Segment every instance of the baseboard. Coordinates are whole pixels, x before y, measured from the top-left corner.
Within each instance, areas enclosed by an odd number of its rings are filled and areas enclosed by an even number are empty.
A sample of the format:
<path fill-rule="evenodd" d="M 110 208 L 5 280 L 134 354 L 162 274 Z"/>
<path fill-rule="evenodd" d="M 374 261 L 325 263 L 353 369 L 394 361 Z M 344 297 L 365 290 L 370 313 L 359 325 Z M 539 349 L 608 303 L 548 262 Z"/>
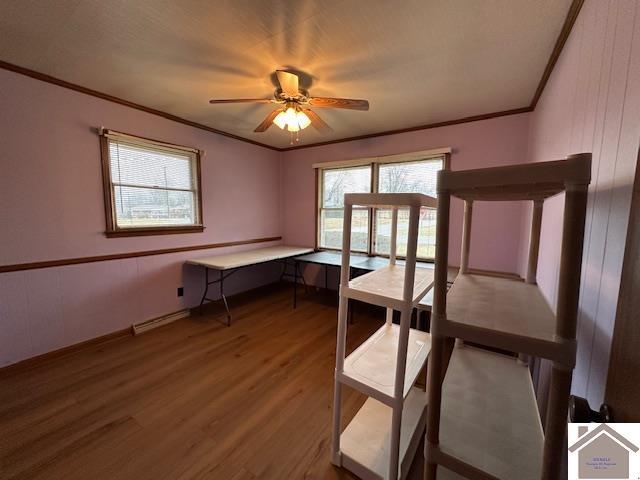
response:
<path fill-rule="evenodd" d="M 499 271 L 480 269 L 473 268 L 469 268 L 468 273 L 472 274 L 502 278 L 520 281 L 524 281 L 524 279 L 516 273 Z M 449 268 L 455 268 L 459 269 L 459 266 L 453 266 L 453 265 Z"/>
<path fill-rule="evenodd" d="M 46 362 L 56 359 L 62 358 L 76 353 L 86 348 L 105 343 L 124 337 L 132 335 L 132 328 L 127 328 L 81 342 L 28 358 L 0 368 L 0 376 L 9 375 L 18 371 L 27 370 Z"/>
<path fill-rule="evenodd" d="M 87 348 L 102 344 L 125 337 L 134 335 L 188 316 L 190 313 L 190 309 L 185 309 L 172 313 L 134 325 L 130 327 L 61 348 L 19 361 L 17 362 L 0 368 L 0 376 L 10 375 L 18 371 L 27 370 L 43 363 L 77 353 Z M 159 323 L 154 326 L 149 326 L 155 322 Z M 139 330 L 137 333 L 136 328 Z"/>
<path fill-rule="evenodd" d="M 193 310 L 197 311 L 198 307 L 192 309 L 185 309 L 146 321 L 128 328 L 120 330 L 101 336 L 32 357 L 19 361 L 15 363 L 0 367 L 0 377 L 9 375 L 29 369 L 46 362 L 74 354 L 86 348 L 105 343 L 124 337 L 137 334 L 134 330 L 138 329 L 138 333 L 152 329 L 172 322 L 190 315 Z M 269 283 L 227 297 L 234 300 L 248 299 L 253 295 L 257 293 L 271 291 L 279 285 L 281 285 L 280 282 Z M 210 305 L 208 302 L 205 308 Z"/>
<path fill-rule="evenodd" d="M 135 335 L 139 335 L 164 325 L 166 325 L 180 319 L 187 317 L 191 314 L 191 309 L 184 309 L 179 311 L 175 312 L 143 322 L 136 324 L 132 325 L 132 333 Z"/>

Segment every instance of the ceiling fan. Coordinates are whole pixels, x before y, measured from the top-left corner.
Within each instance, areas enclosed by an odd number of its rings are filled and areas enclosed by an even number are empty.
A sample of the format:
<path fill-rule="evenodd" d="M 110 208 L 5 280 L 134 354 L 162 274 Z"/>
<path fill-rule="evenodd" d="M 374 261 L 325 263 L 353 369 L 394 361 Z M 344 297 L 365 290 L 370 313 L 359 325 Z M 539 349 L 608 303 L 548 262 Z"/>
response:
<path fill-rule="evenodd" d="M 299 78 L 296 74 L 282 70 L 277 70 L 276 74 L 280 87 L 274 92 L 274 98 L 240 99 L 216 99 L 210 100 L 210 104 L 246 103 L 270 103 L 280 105 L 274 110 L 256 127 L 255 132 L 264 132 L 273 124 L 284 130 L 286 128 L 292 135 L 312 124 L 320 133 L 326 133 L 332 131 L 331 127 L 318 116 L 310 107 L 327 108 L 338 108 L 367 111 L 369 107 L 368 101 L 364 100 L 324 97 L 311 97 L 307 91 L 299 87 Z"/>

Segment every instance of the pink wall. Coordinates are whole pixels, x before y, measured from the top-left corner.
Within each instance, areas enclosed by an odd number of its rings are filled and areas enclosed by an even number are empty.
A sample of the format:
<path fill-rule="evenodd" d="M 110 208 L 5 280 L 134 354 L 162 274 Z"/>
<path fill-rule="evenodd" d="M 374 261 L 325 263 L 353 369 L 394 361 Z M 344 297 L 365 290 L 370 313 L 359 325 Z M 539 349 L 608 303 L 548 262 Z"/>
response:
<path fill-rule="evenodd" d="M 635 0 L 587 0 L 536 109 L 531 116 L 529 140 L 529 161 L 541 161 L 561 158 L 573 152 L 593 152 L 593 165 L 586 225 L 578 333 L 578 361 L 574 376 L 573 392 L 588 399 L 596 409 L 603 400 L 618 294 L 633 180 L 640 136 L 640 18 L 640 3 Z M 561 233 L 557 227 L 562 218 L 563 198 L 557 197 L 546 202 L 544 208 L 538 281 L 546 298 L 555 307 Z M 521 242 L 521 273 L 525 269 L 527 240 Z M 522 238 L 527 239 L 529 215 L 525 215 Z"/>
<path fill-rule="evenodd" d="M 280 157 L 278 152 L 230 139 L 0 69 L 0 240 L 0 265 L 149 250 L 280 235 Z M 202 271 L 198 267 L 184 266 L 184 259 L 226 252 L 231 249 L 216 249 L 28 271 L 0 274 L 0 366 L 127 327 L 132 324 L 195 305 L 201 292 Z M 99 143 L 94 128 L 101 126 L 207 150 L 201 164 L 205 233 L 107 239 L 103 234 L 105 227 Z M 231 278 L 228 289 L 232 292 L 274 280 L 274 268 L 262 267 Z M 177 298 L 176 288 L 185 285 L 185 297 Z"/>
<path fill-rule="evenodd" d="M 631 189 L 640 130 L 640 6 L 636 0 L 587 0 L 535 112 L 452 126 L 281 153 L 254 146 L 1 70 L 0 89 L 0 265 L 144 250 L 282 235 L 286 244 L 314 245 L 314 176 L 311 163 L 394 154 L 447 146 L 453 147 L 452 169 L 463 169 L 560 158 L 578 151 L 594 152 L 593 180 L 589 203 L 580 313 L 578 362 L 573 389 L 597 405 L 602 400 L 615 313 Z M 217 249 L 37 270 L 0 274 L 0 367 L 196 304 L 201 290 L 202 271 L 184 265 L 185 258 L 221 253 L 231 249 Z M 104 212 L 98 142 L 94 127 L 101 126 L 207 150 L 202 167 L 205 232 L 198 234 L 108 239 L 104 236 Z M 520 203 L 478 204 L 474 208 L 473 240 L 470 263 L 472 267 L 523 273 L 527 247 L 529 207 Z M 538 282 L 550 303 L 555 304 L 559 238 L 558 223 L 562 213 L 562 197 L 545 203 Z M 266 266 L 233 277 L 228 288 L 233 292 L 275 279 L 276 269 Z M 462 204 L 456 200 L 452 206 L 451 265 L 459 262 Z M 185 286 L 185 298 L 176 297 L 177 286 Z"/>
<path fill-rule="evenodd" d="M 525 149 L 528 115 L 522 115 L 305 150 L 283 154 L 227 138 L 0 69 L 0 129 L 0 153 L 3 174 L 0 178 L 0 265 L 148 250 L 283 235 L 288 244 L 313 245 L 314 219 L 314 176 L 310 165 L 317 161 L 407 152 L 443 146 L 453 146 L 452 167 L 457 169 L 519 162 Z M 186 258 L 222 253 L 232 249 L 217 249 L 0 274 L 0 366 L 128 327 L 132 324 L 195 305 L 201 293 L 202 269 L 183 265 Z M 95 129 L 99 126 L 204 149 L 202 175 L 205 233 L 107 239 L 104 235 L 104 212 L 99 144 Z M 473 267 L 509 271 L 516 271 L 521 204 L 476 206 L 471 261 Z M 264 266 L 234 276 L 228 284 L 231 293 L 274 280 L 277 268 Z M 461 205 L 453 203 L 452 251 L 459 252 Z M 489 231 L 502 239 L 498 250 L 490 241 Z M 176 287 L 185 286 L 185 298 L 176 297 Z M 451 263 L 459 262 L 454 252 Z"/>
<path fill-rule="evenodd" d="M 519 114 L 486 120 L 426 130 L 291 151 L 284 153 L 282 167 L 283 236 L 286 243 L 314 246 L 315 219 L 314 204 L 315 187 L 312 164 L 320 162 L 404 153 L 442 147 L 453 147 L 451 165 L 456 170 L 520 163 L 525 161 L 529 114 Z M 518 202 L 499 203 L 477 202 L 474 206 L 470 266 L 474 268 L 513 272 L 518 271 L 520 229 L 522 204 Z M 452 203 L 450 242 L 450 264 L 459 265 L 463 204 L 455 198 Z"/>
<path fill-rule="evenodd" d="M 2 105 L 0 150 L 3 171 L 11 173 L 0 176 L 0 223 L 12 227 L 1 232 L 0 264 L 17 263 L 220 242 L 279 235 L 279 152 L 270 150 L 187 126 L 152 115 L 0 69 L 0 86 Z M 99 144 L 95 129 L 101 125 L 116 130 L 203 149 L 202 174 L 205 233 L 108 239 L 104 235 L 105 224 Z M 238 208 L 237 215 L 228 215 L 228 204 Z"/>

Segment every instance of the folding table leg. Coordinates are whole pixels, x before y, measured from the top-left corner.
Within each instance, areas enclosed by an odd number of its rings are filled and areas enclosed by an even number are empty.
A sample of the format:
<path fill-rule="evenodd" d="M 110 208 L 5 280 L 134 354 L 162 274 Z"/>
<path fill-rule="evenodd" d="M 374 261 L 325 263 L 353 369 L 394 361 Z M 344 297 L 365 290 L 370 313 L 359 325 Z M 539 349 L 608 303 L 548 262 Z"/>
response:
<path fill-rule="evenodd" d="M 328 271 L 328 265 L 325 264 L 325 269 L 324 267 L 325 273 L 325 293 L 328 292 L 328 274 L 327 269 Z"/>
<path fill-rule="evenodd" d="M 294 273 L 293 300 L 293 308 L 296 309 L 297 305 L 297 272 L 298 272 L 297 268 L 298 267 L 294 268 Z"/>
<path fill-rule="evenodd" d="M 225 279 L 222 269 L 220 272 L 220 277 L 219 281 L 220 285 L 220 294 L 222 299 L 224 303 L 227 314 L 227 326 L 231 326 L 231 315 L 228 304 L 227 299 L 224 293 L 224 277 Z"/>
<path fill-rule="evenodd" d="M 294 261 L 294 268 L 296 273 L 300 278 L 303 284 L 305 290 L 305 294 L 308 294 L 308 287 L 306 283 L 306 281 L 304 277 L 304 272 L 299 270 L 300 266 L 300 262 L 296 261 Z"/>
<path fill-rule="evenodd" d="M 208 267 L 205 266 L 205 287 L 204 291 L 199 307 L 198 311 L 200 315 L 202 315 L 204 302 L 206 301 L 209 285 L 209 277 L 208 273 L 209 271 Z"/>

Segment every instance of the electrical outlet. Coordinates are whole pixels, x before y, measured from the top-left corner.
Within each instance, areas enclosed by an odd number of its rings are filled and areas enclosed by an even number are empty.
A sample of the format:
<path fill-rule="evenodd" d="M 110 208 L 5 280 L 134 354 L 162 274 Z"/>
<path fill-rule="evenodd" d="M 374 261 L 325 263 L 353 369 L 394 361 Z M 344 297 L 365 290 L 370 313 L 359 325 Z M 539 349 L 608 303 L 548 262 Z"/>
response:
<path fill-rule="evenodd" d="M 177 290 L 177 295 L 178 297 L 182 297 L 184 294 L 184 288 L 182 287 L 178 287 Z"/>

